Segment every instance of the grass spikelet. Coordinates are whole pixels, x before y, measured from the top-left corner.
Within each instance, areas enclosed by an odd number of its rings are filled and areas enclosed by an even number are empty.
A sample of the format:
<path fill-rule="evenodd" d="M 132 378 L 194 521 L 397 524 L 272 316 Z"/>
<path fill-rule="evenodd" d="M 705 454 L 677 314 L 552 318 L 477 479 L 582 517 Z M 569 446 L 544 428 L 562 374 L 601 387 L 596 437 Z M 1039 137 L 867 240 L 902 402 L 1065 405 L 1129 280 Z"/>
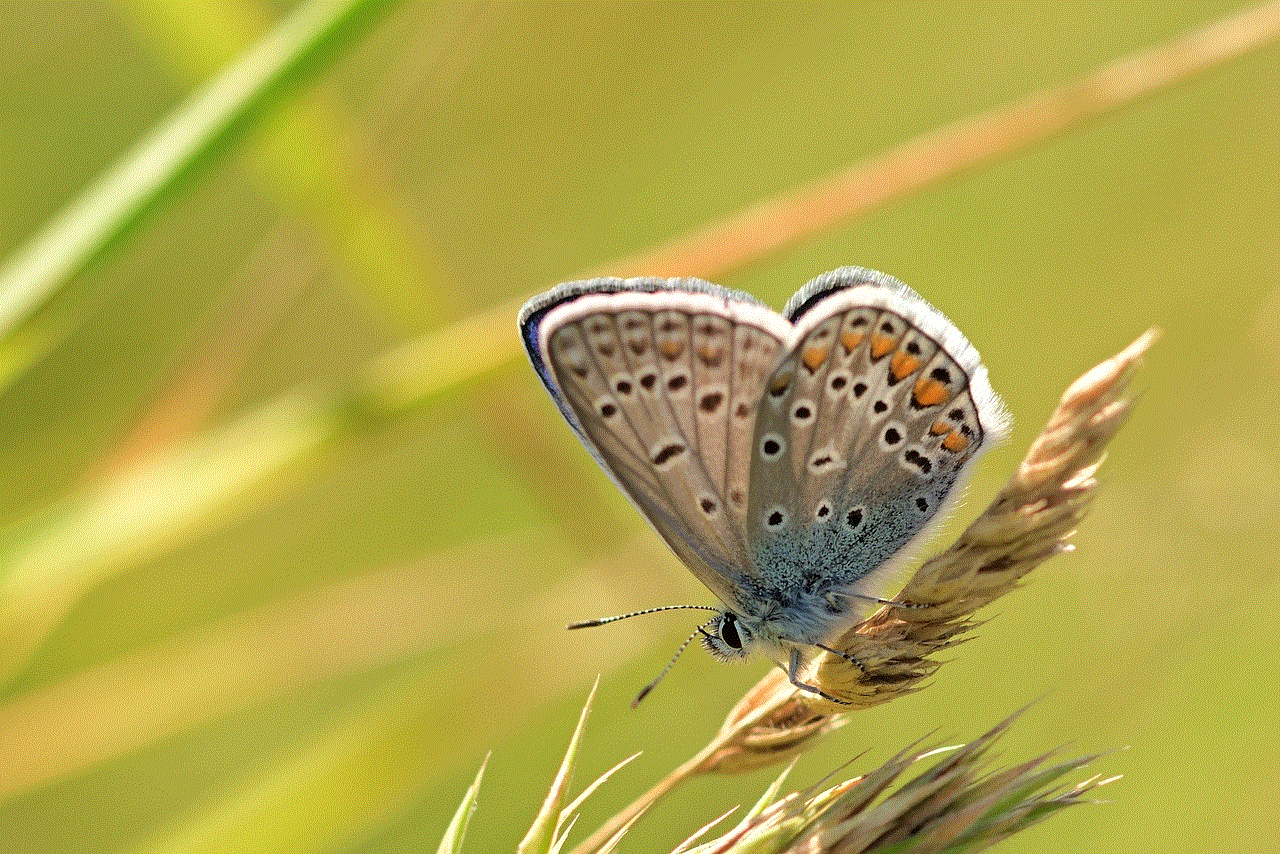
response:
<path fill-rule="evenodd" d="M 813 683 L 850 705 L 838 705 L 809 694 L 797 700 L 810 709 L 832 712 L 875 705 L 918 690 L 940 664 L 932 656 L 958 642 L 977 625 L 972 613 L 1015 588 L 1025 575 L 1049 557 L 1070 549 L 1068 541 L 1085 515 L 1098 487 L 1094 475 L 1111 440 L 1124 424 L 1132 402 L 1126 395 L 1128 383 L 1157 334 L 1149 330 L 1118 354 L 1090 370 L 1067 389 L 1053 415 L 1006 486 L 951 547 L 924 563 L 895 598 L 914 607 L 884 606 L 834 644 L 865 665 L 861 671 L 843 659 L 825 654 L 817 660 Z"/>
<path fill-rule="evenodd" d="M 966 745 L 922 749 L 912 744 L 867 773 L 820 790 L 812 789 L 779 796 L 791 766 L 775 779 L 744 817 L 720 836 L 695 845 L 696 841 L 727 817 L 727 813 L 710 822 L 672 850 L 672 854 L 748 854 L 784 852 L 799 854 L 932 854 L 981 851 L 1067 807 L 1084 802 L 1086 793 L 1117 778 L 1094 777 L 1067 787 L 1060 780 L 1095 759 L 1090 756 L 1049 765 L 1050 753 L 1005 769 L 993 768 L 992 749 L 1017 717 L 1016 713 Z M 563 764 L 521 851 L 560 851 L 574 823 L 573 813 L 592 792 L 625 762 L 606 773 L 566 808 L 560 807 L 582 730 L 581 719 Z M 575 848 L 573 854 L 601 854 L 615 849 L 655 799 L 643 796 L 636 802 L 641 808 L 620 812 Z"/>
<path fill-rule="evenodd" d="M 437 854 L 459 854 L 464 839 L 470 819 L 476 808 L 480 787 L 489 757 L 487 756 L 477 773 L 476 777 L 471 786 L 467 789 L 459 806 L 449 824 L 437 850 Z"/>
<path fill-rule="evenodd" d="M 573 768 L 582 735 L 598 686 L 598 679 L 586 701 L 552 785 L 535 820 L 517 849 L 520 854 L 547 854 L 559 848 L 565 826 L 572 813 L 571 809 L 562 808 L 572 776 Z"/>

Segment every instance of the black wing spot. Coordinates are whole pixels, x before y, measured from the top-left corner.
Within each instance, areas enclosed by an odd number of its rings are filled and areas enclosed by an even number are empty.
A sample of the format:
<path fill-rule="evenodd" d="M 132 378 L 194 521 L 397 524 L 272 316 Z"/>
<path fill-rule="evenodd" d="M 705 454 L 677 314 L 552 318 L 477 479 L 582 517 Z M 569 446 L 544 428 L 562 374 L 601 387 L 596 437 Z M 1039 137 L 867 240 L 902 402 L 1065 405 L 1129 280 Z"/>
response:
<path fill-rule="evenodd" d="M 833 456 L 829 453 L 820 453 L 811 460 L 809 465 L 812 470 L 819 472 L 834 465 L 835 461 Z"/>
<path fill-rule="evenodd" d="M 662 447 L 652 456 L 652 461 L 655 466 L 660 466 L 670 461 L 680 455 L 686 452 L 687 448 L 683 443 L 675 442 Z"/>
<path fill-rule="evenodd" d="M 687 386 L 689 381 L 687 376 L 683 374 L 674 374 L 668 378 L 666 384 L 669 392 L 674 393 L 681 391 Z"/>
<path fill-rule="evenodd" d="M 872 408 L 876 414 L 882 414 L 889 409 L 889 405 L 884 401 L 876 401 Z"/>
<path fill-rule="evenodd" d="M 852 508 L 846 515 L 845 519 L 846 525 L 850 528 L 856 528 L 862 524 L 864 516 L 862 508 Z"/>
<path fill-rule="evenodd" d="M 889 445 L 895 445 L 902 441 L 902 435 L 898 429 L 891 427 L 884 431 L 883 437 L 885 442 Z"/>
<path fill-rule="evenodd" d="M 766 459 L 771 460 L 776 458 L 781 454 L 784 447 L 783 439 L 776 434 L 767 434 L 763 439 L 761 443 L 761 455 Z"/>
<path fill-rule="evenodd" d="M 923 497 L 918 497 L 916 500 L 916 505 L 919 511 L 923 513 L 928 511 L 929 507 L 928 501 Z"/>
<path fill-rule="evenodd" d="M 639 376 L 639 384 L 647 391 L 651 391 L 655 386 L 657 378 L 656 373 L 651 371 L 647 371 Z"/>
<path fill-rule="evenodd" d="M 930 377 L 944 384 L 950 384 L 952 377 L 950 371 L 944 367 L 937 367 L 930 371 Z"/>
<path fill-rule="evenodd" d="M 699 407 L 702 412 L 709 414 L 713 414 L 718 411 L 726 396 L 720 391 L 710 391 L 703 395 L 699 402 Z"/>
<path fill-rule="evenodd" d="M 922 473 L 927 475 L 931 472 L 933 465 L 932 461 L 926 456 L 922 454 L 916 449 L 908 449 L 904 454 L 904 460 L 916 466 Z"/>

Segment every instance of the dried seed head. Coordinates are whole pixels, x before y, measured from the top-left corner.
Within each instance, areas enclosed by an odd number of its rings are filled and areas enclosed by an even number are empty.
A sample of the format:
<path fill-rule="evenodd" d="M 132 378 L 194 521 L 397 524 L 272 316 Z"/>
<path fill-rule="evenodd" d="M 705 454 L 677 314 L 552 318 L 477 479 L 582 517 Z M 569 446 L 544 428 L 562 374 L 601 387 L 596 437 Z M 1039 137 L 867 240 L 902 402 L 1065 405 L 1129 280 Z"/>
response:
<path fill-rule="evenodd" d="M 1110 781 L 1092 778 L 1063 791 L 1059 780 L 1088 764 L 1092 756 L 1048 766 L 1046 755 L 1009 769 L 992 770 L 991 748 L 1011 724 L 1010 718 L 967 745 L 918 752 L 913 746 L 866 774 L 816 793 L 791 794 L 768 805 L 720 837 L 704 844 L 707 850 L 732 851 L 779 850 L 835 854 L 867 854 L 892 851 L 901 854 L 939 854 L 946 851 L 986 849 L 1057 810 L 1083 802 L 1085 793 Z"/>
<path fill-rule="evenodd" d="M 1066 542 L 1083 518 L 1098 484 L 1093 477 L 1107 446 L 1124 422 L 1132 402 L 1124 396 L 1128 383 L 1156 334 L 1149 331 L 1120 353 L 1089 371 L 1065 391 L 1058 408 L 1012 478 L 994 501 L 951 547 L 923 564 L 895 599 L 913 607 L 885 606 L 831 645 L 856 659 L 862 669 L 839 657 L 824 653 L 813 663 L 811 684 L 847 703 L 841 706 L 811 694 L 799 694 L 795 700 L 813 711 L 836 712 L 878 704 L 920 689 L 939 665 L 931 656 L 961 641 L 964 634 L 976 626 L 972 613 L 1015 588 L 1022 577 L 1047 558 L 1070 548 Z"/>
<path fill-rule="evenodd" d="M 804 751 L 819 737 L 841 726 L 848 719 L 819 712 L 798 700 L 785 674 L 778 670 L 773 670 L 748 692 L 729 714 L 720 731 L 721 736 L 729 736 L 728 740 L 705 760 L 701 770 L 709 772 L 735 772 L 746 771 L 786 761 Z M 756 718 L 744 727 L 749 718 Z"/>

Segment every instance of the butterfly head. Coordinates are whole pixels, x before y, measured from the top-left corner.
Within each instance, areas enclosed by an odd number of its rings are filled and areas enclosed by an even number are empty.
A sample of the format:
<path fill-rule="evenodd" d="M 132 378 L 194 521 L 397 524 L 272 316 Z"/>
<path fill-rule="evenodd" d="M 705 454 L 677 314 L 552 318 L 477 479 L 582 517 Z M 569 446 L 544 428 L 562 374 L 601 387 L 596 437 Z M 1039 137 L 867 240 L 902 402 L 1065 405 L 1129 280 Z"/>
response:
<path fill-rule="evenodd" d="M 744 659 L 754 652 L 759 652 L 776 661 L 785 661 L 793 648 L 816 645 L 830 636 L 834 623 L 829 619 L 823 619 L 813 608 L 785 607 L 777 601 L 766 602 L 763 614 L 725 609 L 697 629 L 703 646 L 713 657 L 722 662 Z"/>

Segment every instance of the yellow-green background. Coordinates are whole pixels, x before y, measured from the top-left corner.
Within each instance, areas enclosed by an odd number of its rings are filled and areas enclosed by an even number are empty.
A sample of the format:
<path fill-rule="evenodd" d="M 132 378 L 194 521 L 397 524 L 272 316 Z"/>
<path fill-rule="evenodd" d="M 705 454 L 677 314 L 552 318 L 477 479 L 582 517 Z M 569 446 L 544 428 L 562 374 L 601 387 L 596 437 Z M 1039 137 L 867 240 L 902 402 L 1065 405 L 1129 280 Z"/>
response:
<path fill-rule="evenodd" d="M 217 383 L 193 382 L 208 415 L 180 434 L 188 441 L 313 381 L 343 382 L 392 345 L 642 249 L 949 122 L 1060 82 L 1239 7 L 1220 2 L 1155 4 L 611 5 L 401 4 L 345 56 L 186 185 L 122 246 L 72 283 L 83 319 L 0 400 L 0 515 L 11 561 L 32 518 L 137 464 L 120 452 L 147 408 L 172 396 L 211 347 Z M 638 712 L 627 706 L 692 624 L 675 614 L 569 635 L 566 621 L 652 605 L 709 601 L 575 443 L 524 361 L 511 359 L 392 421 L 339 439 L 175 537 L 111 565 L 7 676 L 1 695 L 0 853 L 223 850 L 431 851 L 485 753 L 493 752 L 466 850 L 510 851 L 537 809 L 593 676 L 604 675 L 580 762 L 579 784 L 638 749 L 645 754 L 592 798 L 579 827 L 590 829 L 703 744 L 764 663 L 722 667 L 693 651 Z M 1009 763 L 1066 743 L 1065 755 L 1108 751 L 1095 770 L 1126 777 L 1104 791 L 1111 803 L 1075 809 L 1005 844 L 1003 851 L 1262 851 L 1274 844 L 1280 740 L 1276 721 L 1280 444 L 1280 47 L 1270 46 L 1101 119 L 912 195 L 720 279 L 779 305 L 808 277 L 847 263 L 883 269 L 914 285 L 966 331 L 1017 419 L 1012 442 L 987 458 L 960 519 L 975 514 L 1007 475 L 1069 381 L 1153 324 L 1165 333 L 1138 382 L 1142 400 L 1104 468 L 1102 495 L 1077 539 L 1078 552 L 1040 567 L 920 694 L 864 713 L 801 761 L 792 781 L 805 786 L 852 758 L 851 774 L 924 735 L 964 740 L 1037 698 L 1005 744 Z M 267 30 L 286 4 L 7 4 L 0 53 L 0 253 L 12 250 L 195 88 Z M 695 781 L 641 823 L 624 851 L 665 850 L 712 816 L 756 797 L 771 773 Z M 516 336 L 514 320 L 450 357 L 464 368 Z M 176 475 L 155 489 L 198 489 Z"/>

